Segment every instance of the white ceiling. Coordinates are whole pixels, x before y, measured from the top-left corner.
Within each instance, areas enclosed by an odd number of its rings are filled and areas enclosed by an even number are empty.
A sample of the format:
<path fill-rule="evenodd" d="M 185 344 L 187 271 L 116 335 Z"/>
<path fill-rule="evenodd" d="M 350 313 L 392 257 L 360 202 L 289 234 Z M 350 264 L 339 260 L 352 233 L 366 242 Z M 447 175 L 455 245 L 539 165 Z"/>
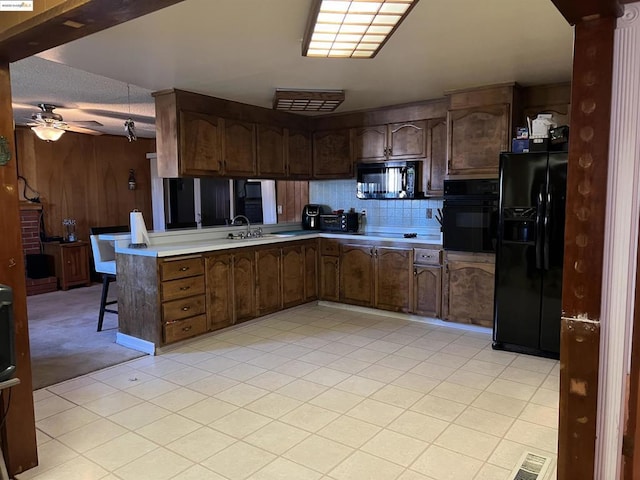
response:
<path fill-rule="evenodd" d="M 318 89 L 344 89 L 347 98 L 337 112 L 343 112 L 441 97 L 446 90 L 514 81 L 527 85 L 561 82 L 571 80 L 573 30 L 549 0 L 421 0 L 374 59 L 322 59 L 301 57 L 301 42 L 312 0 L 187 0 L 175 5 L 15 63 L 11 65 L 12 91 L 16 123 L 24 124 L 37 109 L 36 103 L 47 102 L 66 107 L 57 109 L 66 121 L 97 120 L 105 125 L 100 131 L 124 136 L 123 123 L 131 111 L 140 137 L 154 137 L 153 122 L 154 110 L 151 92 L 173 87 L 270 108 L 275 88 Z M 127 98 L 127 84 L 130 84 L 130 106 Z"/>

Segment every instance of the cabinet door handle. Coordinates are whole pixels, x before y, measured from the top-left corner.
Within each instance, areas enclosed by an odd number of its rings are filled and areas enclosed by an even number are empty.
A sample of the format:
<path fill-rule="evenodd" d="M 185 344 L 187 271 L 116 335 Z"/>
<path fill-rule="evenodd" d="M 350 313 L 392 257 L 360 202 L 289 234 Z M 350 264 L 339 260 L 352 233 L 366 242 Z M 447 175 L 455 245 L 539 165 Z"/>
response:
<path fill-rule="evenodd" d="M 181 310 L 186 312 L 187 311 L 192 307 L 188 306 L 183 306 Z"/>
<path fill-rule="evenodd" d="M 185 326 L 187 327 L 183 327 L 182 330 L 183 332 L 187 332 L 191 330 L 192 328 L 192 326 Z"/>
<path fill-rule="evenodd" d="M 181 291 L 185 291 L 191 288 L 189 287 L 191 286 L 182 286 L 184 287 L 180 287 L 180 289 Z"/>
<path fill-rule="evenodd" d="M 181 267 L 179 270 L 179 271 L 184 272 L 190 269 L 189 268 L 188 266 L 183 266 L 185 267 Z"/>
<path fill-rule="evenodd" d="M 414 267 L 413 272 L 414 277 L 417 276 L 417 269 L 415 268 Z"/>
<path fill-rule="evenodd" d="M 374 252 L 374 248 L 371 248 L 370 251 L 370 256 L 373 256 Z"/>
<path fill-rule="evenodd" d="M 389 147 L 388 150 L 388 156 L 391 156 L 392 154 L 392 147 Z"/>

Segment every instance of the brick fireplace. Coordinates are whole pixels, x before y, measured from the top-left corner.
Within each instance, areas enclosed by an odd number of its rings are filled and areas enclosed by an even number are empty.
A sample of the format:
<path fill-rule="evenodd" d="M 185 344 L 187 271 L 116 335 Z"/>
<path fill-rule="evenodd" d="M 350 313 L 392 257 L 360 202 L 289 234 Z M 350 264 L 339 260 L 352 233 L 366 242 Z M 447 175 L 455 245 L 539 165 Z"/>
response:
<path fill-rule="evenodd" d="M 20 207 L 21 231 L 22 242 L 25 259 L 27 255 L 41 254 L 40 233 L 40 218 L 42 214 L 42 205 L 37 203 L 25 202 L 21 202 Z M 57 279 L 54 275 L 43 278 L 29 278 L 27 275 L 26 282 L 26 287 L 28 296 L 57 290 Z"/>

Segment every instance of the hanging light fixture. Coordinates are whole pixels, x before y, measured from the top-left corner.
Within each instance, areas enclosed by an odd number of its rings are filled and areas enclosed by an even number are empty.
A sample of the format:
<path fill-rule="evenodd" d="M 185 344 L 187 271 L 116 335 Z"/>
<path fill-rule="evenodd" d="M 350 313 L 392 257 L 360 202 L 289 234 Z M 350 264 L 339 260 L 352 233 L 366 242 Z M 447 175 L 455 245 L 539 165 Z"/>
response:
<path fill-rule="evenodd" d="M 128 83 L 127 86 L 128 103 L 129 109 L 129 117 L 124 123 L 124 129 L 129 142 L 136 141 L 137 137 L 135 130 L 135 124 L 131 117 L 131 113 L 130 90 L 130 86 Z"/>
<path fill-rule="evenodd" d="M 39 139 L 46 141 L 58 141 L 65 132 L 63 129 L 56 128 L 51 126 L 39 125 L 31 128 Z"/>

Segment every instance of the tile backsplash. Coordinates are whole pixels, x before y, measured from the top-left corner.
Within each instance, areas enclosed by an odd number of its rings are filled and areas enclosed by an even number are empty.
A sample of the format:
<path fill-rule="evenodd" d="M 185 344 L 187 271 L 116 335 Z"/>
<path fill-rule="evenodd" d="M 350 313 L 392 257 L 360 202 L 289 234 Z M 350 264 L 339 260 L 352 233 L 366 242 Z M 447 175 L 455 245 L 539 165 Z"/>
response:
<path fill-rule="evenodd" d="M 310 203 L 316 203 L 328 205 L 334 210 L 343 209 L 347 211 L 351 208 L 360 213 L 365 208 L 367 212 L 365 224 L 367 230 L 394 228 L 401 231 L 440 232 L 440 226 L 436 218 L 437 209 L 442 209 L 442 199 L 398 200 L 364 200 L 356 198 L 356 180 L 309 181 L 309 197 Z M 432 208 L 432 219 L 427 219 L 427 208 Z"/>

